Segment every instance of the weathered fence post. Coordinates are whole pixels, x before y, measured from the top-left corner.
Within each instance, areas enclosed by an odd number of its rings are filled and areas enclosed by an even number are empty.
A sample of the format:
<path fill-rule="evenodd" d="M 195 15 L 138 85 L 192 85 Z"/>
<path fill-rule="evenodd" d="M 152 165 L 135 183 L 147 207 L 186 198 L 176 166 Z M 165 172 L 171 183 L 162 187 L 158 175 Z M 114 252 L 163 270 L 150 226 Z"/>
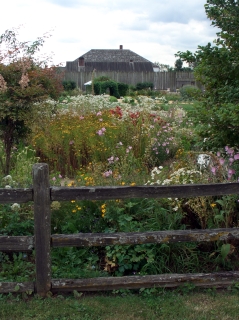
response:
<path fill-rule="evenodd" d="M 50 250 L 51 228 L 50 200 L 50 195 L 49 172 L 48 165 L 43 163 L 38 163 L 33 166 L 33 184 L 34 216 L 34 225 L 35 243 L 36 283 L 36 291 L 40 296 L 45 297 L 51 288 L 51 267 Z"/>

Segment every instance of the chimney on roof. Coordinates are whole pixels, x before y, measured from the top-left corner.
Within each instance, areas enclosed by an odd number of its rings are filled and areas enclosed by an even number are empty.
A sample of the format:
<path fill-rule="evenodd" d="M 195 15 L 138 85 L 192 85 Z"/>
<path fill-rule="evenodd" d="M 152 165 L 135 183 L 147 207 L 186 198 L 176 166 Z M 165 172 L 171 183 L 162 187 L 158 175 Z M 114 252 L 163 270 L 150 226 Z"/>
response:
<path fill-rule="evenodd" d="M 119 48 L 121 51 L 123 49 L 123 45 L 120 45 Z"/>

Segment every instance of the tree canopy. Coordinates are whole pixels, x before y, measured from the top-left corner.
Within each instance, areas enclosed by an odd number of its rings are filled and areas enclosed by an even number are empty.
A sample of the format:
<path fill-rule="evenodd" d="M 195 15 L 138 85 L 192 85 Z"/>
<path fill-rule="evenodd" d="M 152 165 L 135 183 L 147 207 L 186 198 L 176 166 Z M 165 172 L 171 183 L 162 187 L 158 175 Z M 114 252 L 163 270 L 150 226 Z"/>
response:
<path fill-rule="evenodd" d="M 239 142 L 238 138 L 239 134 L 239 22 L 238 18 L 239 14 L 239 3 L 235 0 L 206 0 L 205 9 L 207 16 L 211 21 L 212 25 L 219 28 L 213 44 L 209 43 L 207 45 L 198 47 L 195 53 L 189 51 L 183 52 L 178 52 L 176 56 L 187 62 L 195 65 L 194 72 L 195 78 L 204 85 L 205 91 L 201 102 L 195 111 L 195 116 L 201 137 L 207 142 L 204 144 L 211 148 L 223 147 L 229 145 L 239 147 Z"/>

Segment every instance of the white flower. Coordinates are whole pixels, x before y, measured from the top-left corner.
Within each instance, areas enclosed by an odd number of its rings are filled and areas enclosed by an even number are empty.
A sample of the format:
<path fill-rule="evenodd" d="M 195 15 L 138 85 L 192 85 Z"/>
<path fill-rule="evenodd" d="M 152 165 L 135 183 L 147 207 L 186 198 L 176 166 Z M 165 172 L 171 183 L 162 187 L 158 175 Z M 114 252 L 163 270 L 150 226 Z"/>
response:
<path fill-rule="evenodd" d="M 12 210 L 14 211 L 18 211 L 20 209 L 20 205 L 18 203 L 14 203 L 11 207 Z"/>
<path fill-rule="evenodd" d="M 13 188 L 9 185 L 6 185 L 5 188 L 6 189 L 10 189 Z"/>

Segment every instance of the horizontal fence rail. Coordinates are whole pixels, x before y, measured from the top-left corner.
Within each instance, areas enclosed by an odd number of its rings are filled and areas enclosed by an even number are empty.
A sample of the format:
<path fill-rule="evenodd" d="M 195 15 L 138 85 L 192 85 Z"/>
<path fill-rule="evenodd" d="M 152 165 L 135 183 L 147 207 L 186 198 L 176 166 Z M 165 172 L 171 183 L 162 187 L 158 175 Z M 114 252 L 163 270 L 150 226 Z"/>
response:
<path fill-rule="evenodd" d="M 198 184 L 166 186 L 150 186 L 118 187 L 114 186 L 110 187 L 73 187 L 69 188 L 63 187 L 51 187 L 51 201 L 65 201 L 74 199 L 77 200 L 111 200 L 116 199 L 139 198 L 165 198 L 169 197 L 176 198 L 185 198 L 201 196 L 227 195 L 231 194 L 235 194 L 239 193 L 239 183 L 221 183 L 217 184 Z"/>
<path fill-rule="evenodd" d="M 164 243 L 187 242 L 206 242 L 232 240 L 239 239 L 239 228 L 230 228 L 226 229 L 220 228 L 222 229 L 190 230 L 171 230 L 161 231 L 141 232 L 119 233 L 100 234 L 100 233 L 83 233 L 69 235 L 61 234 L 52 235 L 51 239 L 52 241 L 52 247 L 81 247 L 100 246 L 117 245 L 115 244 L 124 245 L 146 244 L 153 243 Z"/>
<path fill-rule="evenodd" d="M 52 280 L 52 292 L 61 291 L 71 291 L 75 290 L 80 291 L 92 291 L 126 289 L 134 289 L 158 287 L 165 287 L 169 288 L 176 287 L 180 286 L 186 283 L 191 283 L 198 287 L 209 287 L 222 288 L 231 284 L 239 280 L 239 272 L 234 272 L 215 273 L 182 274 L 167 274 L 147 276 L 107 277 L 96 278 L 86 279 L 68 279 Z"/>
<path fill-rule="evenodd" d="M 70 291 L 74 290 L 83 291 L 111 290 L 123 288 L 130 289 L 157 287 L 176 287 L 189 282 L 202 287 L 225 287 L 239 281 L 239 272 L 231 271 L 217 273 L 183 274 L 168 274 L 145 276 L 105 277 L 85 279 L 51 279 L 51 266 L 50 251 L 51 247 L 80 247 L 118 245 L 129 245 L 153 243 L 196 242 L 225 241 L 239 239 L 239 228 L 229 228 L 198 230 L 171 230 L 123 233 L 81 233 L 68 235 L 56 234 L 51 235 L 50 228 L 51 213 L 50 208 L 51 201 L 88 200 L 103 200 L 135 198 L 185 198 L 203 196 L 239 194 L 239 183 L 185 185 L 171 186 L 145 186 L 123 187 L 49 187 L 49 174 L 47 164 L 38 163 L 33 166 L 33 189 L 0 189 L 0 203 L 21 203 L 33 201 L 34 205 L 34 236 L 0 236 L 0 250 L 5 252 L 18 251 L 22 252 L 35 250 L 36 282 L 0 282 L 0 293 L 13 292 L 36 292 L 41 296 L 45 297 L 49 291 Z"/>
<path fill-rule="evenodd" d="M 16 203 L 14 202 L 20 203 L 24 203 L 28 202 L 33 201 L 33 189 L 6 189 L 0 188 L 0 202 L 1 204 L 8 203 Z"/>
<path fill-rule="evenodd" d="M 22 252 L 32 251 L 35 245 L 33 236 L 0 236 L 0 251 L 9 252 L 7 251 Z"/>

